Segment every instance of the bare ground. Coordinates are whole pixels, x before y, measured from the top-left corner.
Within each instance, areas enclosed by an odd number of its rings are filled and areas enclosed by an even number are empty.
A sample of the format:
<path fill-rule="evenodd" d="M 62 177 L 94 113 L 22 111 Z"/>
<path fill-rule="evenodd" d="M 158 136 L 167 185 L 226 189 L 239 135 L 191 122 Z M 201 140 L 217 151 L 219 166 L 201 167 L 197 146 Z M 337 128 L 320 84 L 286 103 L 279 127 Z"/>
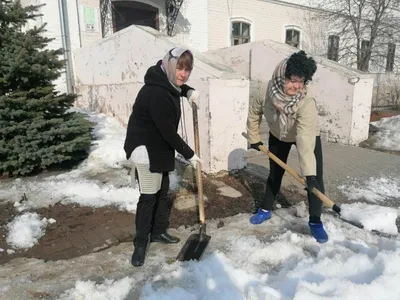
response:
<path fill-rule="evenodd" d="M 41 217 L 52 218 L 57 221 L 46 228 L 46 233 L 35 246 L 27 250 L 19 250 L 12 254 L 0 251 L 0 264 L 3 264 L 16 257 L 37 258 L 46 260 L 64 260 L 105 249 L 123 242 L 131 242 L 134 234 L 134 223 L 135 215 L 128 212 L 120 211 L 115 207 L 111 206 L 99 208 L 88 207 L 70 204 L 64 205 L 58 203 L 48 207 L 29 211 L 38 213 Z M 242 213 L 254 212 L 258 207 L 265 188 L 265 181 L 245 171 L 237 173 L 203 177 L 204 193 L 208 200 L 205 206 L 205 214 L 207 219 L 218 219 Z M 181 226 L 190 226 L 199 222 L 197 209 L 191 208 L 181 210 L 173 206 L 170 221 L 170 228 L 177 228 Z M 14 208 L 13 203 L 0 204 L 0 248 L 5 249 L 11 248 L 6 241 L 7 229 L 5 225 L 20 213 Z M 283 191 L 277 201 L 283 208 L 305 199 L 293 192 Z M 190 182 L 190 180 L 186 180 L 183 188 L 170 194 L 171 206 L 174 200 L 183 195 L 195 195 L 197 189 Z M 233 188 L 242 195 L 238 197 L 231 197 L 221 194 L 219 189 L 221 183 Z"/>

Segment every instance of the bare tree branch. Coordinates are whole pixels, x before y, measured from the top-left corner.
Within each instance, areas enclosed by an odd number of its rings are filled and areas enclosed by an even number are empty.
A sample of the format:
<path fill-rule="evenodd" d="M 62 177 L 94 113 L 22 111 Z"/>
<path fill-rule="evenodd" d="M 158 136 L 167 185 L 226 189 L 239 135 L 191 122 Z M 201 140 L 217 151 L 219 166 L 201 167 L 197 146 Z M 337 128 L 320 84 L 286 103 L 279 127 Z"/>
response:
<path fill-rule="evenodd" d="M 400 0 L 322 0 L 320 7 L 321 9 L 317 14 L 320 19 L 328 20 L 329 26 L 328 31 L 333 32 L 340 37 L 340 60 L 356 65 L 359 70 L 368 71 L 371 63 L 380 68 L 384 67 L 385 61 L 388 51 L 388 43 L 400 43 Z"/>

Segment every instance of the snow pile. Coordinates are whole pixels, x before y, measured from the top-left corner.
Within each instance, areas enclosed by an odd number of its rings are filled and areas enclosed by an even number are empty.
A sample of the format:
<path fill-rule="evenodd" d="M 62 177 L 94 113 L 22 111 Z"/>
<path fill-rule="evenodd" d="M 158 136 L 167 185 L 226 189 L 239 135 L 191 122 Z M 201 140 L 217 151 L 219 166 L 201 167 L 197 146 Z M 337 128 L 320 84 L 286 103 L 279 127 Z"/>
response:
<path fill-rule="evenodd" d="M 25 214 L 15 217 L 11 222 L 7 224 L 7 228 L 9 231 L 6 240 L 7 243 L 15 248 L 23 249 L 33 247 L 38 241 L 45 233 L 45 227 L 49 224 L 55 223 L 55 219 L 49 219 L 43 218 L 41 221 L 37 213 L 25 213 Z"/>
<path fill-rule="evenodd" d="M 79 281 L 76 283 L 75 288 L 65 292 L 58 300 L 77 299 L 86 299 L 107 300 L 111 300 L 126 299 L 127 295 L 128 295 L 132 285 L 136 282 L 133 278 L 126 277 L 122 279 L 117 281 L 107 279 L 101 284 L 97 284 L 91 281 L 87 282 Z"/>
<path fill-rule="evenodd" d="M 21 203 L 17 202 L 13 205 L 20 211 L 31 208 L 44 207 L 54 204 L 59 201 L 63 204 L 77 203 L 83 206 L 101 207 L 110 205 L 114 205 L 120 209 L 132 212 L 136 210 L 137 202 L 140 194 L 138 189 L 133 189 L 129 186 L 123 187 L 118 187 L 111 183 L 104 184 L 100 181 L 83 178 L 71 178 L 70 173 L 48 177 L 41 181 L 29 182 L 18 178 L 13 184 L 12 189 L 17 193 L 17 191 L 26 191 L 28 200 Z"/>
<path fill-rule="evenodd" d="M 342 217 L 346 219 L 361 223 L 364 227 L 364 229 L 372 231 L 372 230 L 376 230 L 390 234 L 397 234 L 398 230 L 396 225 L 397 213 L 396 209 L 388 207 L 384 207 L 376 205 L 370 205 L 363 203 L 354 203 L 350 204 L 345 204 L 341 205 L 342 212 L 341 213 Z"/>
<path fill-rule="evenodd" d="M 324 244 L 317 244 L 307 231 L 307 219 L 300 219 L 282 209 L 266 224 L 255 226 L 248 224 L 249 214 L 227 218 L 224 227 L 216 229 L 216 221 L 209 228 L 209 233 L 212 237 L 208 249 L 200 261 L 166 263 L 167 257 L 165 253 L 168 249 L 150 250 L 144 266 L 139 270 L 129 266 L 128 254 L 126 260 L 119 259 L 122 268 L 126 268 L 126 275 L 114 282 L 114 286 L 139 278 L 142 274 L 152 270 L 153 275 L 140 282 L 136 282 L 129 287 L 125 285 L 121 292 L 130 295 L 137 295 L 135 299 L 151 300 L 178 299 L 207 299 L 211 300 L 230 299 L 354 299 L 397 299 L 400 292 L 400 241 L 373 237 L 366 232 L 331 217 L 323 218 L 331 240 Z M 74 300 L 74 291 L 79 290 L 80 299 L 88 299 L 95 293 L 102 293 L 97 299 L 102 299 L 111 293 L 104 290 L 109 286 L 105 283 L 95 285 L 97 290 L 93 290 L 94 282 L 89 280 L 82 282 L 80 278 L 73 289 L 63 294 L 60 299 L 65 300 Z M 115 300 L 130 299 L 129 297 L 115 296 Z"/>
<path fill-rule="evenodd" d="M 370 202 L 379 203 L 391 198 L 400 198 L 400 183 L 398 179 L 383 177 L 379 178 L 369 178 L 368 181 L 353 180 L 350 184 L 344 185 L 337 187 L 351 200 L 355 200 L 362 199 L 366 200 Z"/>
<path fill-rule="evenodd" d="M 376 134 L 377 141 L 374 144 L 375 147 L 390 150 L 395 150 L 400 151 L 400 115 L 387 118 L 383 118 L 378 121 L 370 123 L 372 124 L 380 129 Z"/>
<path fill-rule="evenodd" d="M 135 212 L 140 190 L 130 187 L 130 176 L 123 166 L 131 163 L 126 160 L 123 148 L 126 130 L 120 123 L 113 118 L 105 115 L 87 111 L 80 111 L 87 115 L 90 121 L 95 123 L 94 133 L 96 137 L 88 158 L 84 161 L 74 170 L 57 175 L 48 176 L 42 174 L 34 178 L 22 178 L 14 180 L 0 181 L 0 200 L 14 201 L 18 211 L 48 206 L 60 202 L 64 204 L 75 203 L 86 206 L 98 207 L 114 205 L 121 210 Z M 173 171 L 170 175 L 170 183 L 171 189 L 178 189 L 182 179 Z M 20 201 L 25 193 L 28 201 Z"/>
<path fill-rule="evenodd" d="M 382 178 L 369 178 L 368 181 L 353 180 L 350 184 L 337 187 L 351 200 L 365 200 L 374 203 L 393 206 L 398 208 L 400 205 L 400 182 L 393 178 L 380 177 Z M 398 230 L 396 225 L 396 221 L 398 216 L 398 209 L 379 205 L 371 205 L 363 203 L 342 204 L 342 216 L 346 219 L 361 223 L 366 230 L 376 230 L 391 234 L 397 234 Z"/>

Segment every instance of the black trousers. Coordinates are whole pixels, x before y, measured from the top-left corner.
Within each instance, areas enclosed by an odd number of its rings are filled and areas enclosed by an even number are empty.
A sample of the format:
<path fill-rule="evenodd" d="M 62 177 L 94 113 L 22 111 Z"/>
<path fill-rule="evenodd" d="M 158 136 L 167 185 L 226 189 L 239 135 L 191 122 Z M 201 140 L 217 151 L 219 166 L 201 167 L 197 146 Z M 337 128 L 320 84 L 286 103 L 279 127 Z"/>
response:
<path fill-rule="evenodd" d="M 285 170 L 282 168 L 271 159 L 270 160 L 270 173 L 267 182 L 265 195 L 262 208 L 268 210 L 272 210 L 275 199 L 280 189 Z M 277 138 L 270 134 L 268 143 L 269 147 L 269 151 L 275 155 L 286 164 L 291 147 L 296 144 L 281 141 Z M 321 189 L 321 192 L 324 193 L 323 168 L 323 161 L 321 139 L 317 135 L 314 152 L 316 159 L 317 172 L 316 177 Z M 308 191 L 309 214 L 311 222 L 318 222 L 320 219 L 322 207 L 322 202 L 312 193 Z"/>
<path fill-rule="evenodd" d="M 168 197 L 169 183 L 169 173 L 167 172 L 162 175 L 161 189 L 155 194 L 141 194 L 137 205 L 135 226 L 136 224 L 136 235 L 134 239 L 134 246 L 138 247 L 147 246 L 149 234 L 158 235 L 166 232 L 166 231 L 169 226 L 169 219 L 172 207 L 172 203 Z M 136 179 L 140 177 L 136 175 Z"/>

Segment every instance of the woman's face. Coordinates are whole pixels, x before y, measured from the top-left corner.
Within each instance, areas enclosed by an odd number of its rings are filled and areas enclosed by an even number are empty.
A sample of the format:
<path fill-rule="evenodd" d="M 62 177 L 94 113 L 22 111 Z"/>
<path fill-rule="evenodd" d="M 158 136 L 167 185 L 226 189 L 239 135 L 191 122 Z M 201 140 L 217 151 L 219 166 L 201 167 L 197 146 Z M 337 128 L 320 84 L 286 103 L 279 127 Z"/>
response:
<path fill-rule="evenodd" d="M 192 55 L 188 52 L 184 52 L 180 57 L 178 60 L 176 68 L 176 85 L 181 86 L 188 80 L 192 70 L 193 66 L 193 59 Z"/>
<path fill-rule="evenodd" d="M 191 73 L 191 69 L 190 71 L 189 69 L 184 67 L 185 66 L 180 66 L 178 65 L 176 69 L 176 82 L 178 86 L 182 86 L 188 79 Z"/>
<path fill-rule="evenodd" d="M 304 78 L 303 78 L 296 76 L 291 76 L 291 79 L 285 78 L 284 89 L 285 94 L 289 96 L 293 96 L 296 95 L 297 92 L 304 87 Z"/>

